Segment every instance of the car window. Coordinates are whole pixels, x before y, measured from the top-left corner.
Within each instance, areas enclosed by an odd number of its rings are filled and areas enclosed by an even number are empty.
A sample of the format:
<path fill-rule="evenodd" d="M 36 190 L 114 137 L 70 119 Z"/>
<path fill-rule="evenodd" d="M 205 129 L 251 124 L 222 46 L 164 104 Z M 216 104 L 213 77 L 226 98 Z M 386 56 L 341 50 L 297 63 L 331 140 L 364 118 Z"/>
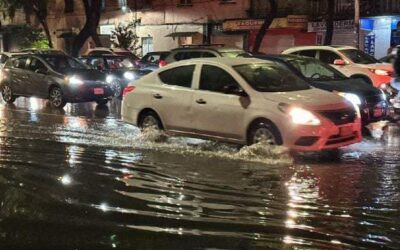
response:
<path fill-rule="evenodd" d="M 105 70 L 106 68 L 105 60 L 101 57 L 97 57 L 95 58 L 90 58 L 92 59 L 88 60 L 88 64 L 91 68 L 99 70 Z"/>
<path fill-rule="evenodd" d="M 182 60 L 186 60 L 194 58 L 200 58 L 202 53 L 203 52 L 194 51 L 190 52 L 186 51 L 187 52 L 179 52 L 174 56 L 175 60 L 179 61 Z"/>
<path fill-rule="evenodd" d="M 208 52 L 203 52 L 202 57 L 206 58 L 217 57 L 215 54 Z"/>
<path fill-rule="evenodd" d="M 161 55 L 162 54 L 148 54 L 144 56 L 141 61 L 147 63 L 158 63 L 160 59 Z"/>
<path fill-rule="evenodd" d="M 302 50 L 304 51 L 300 51 L 299 50 L 298 55 L 308 57 L 315 58 L 316 56 L 316 50 Z"/>
<path fill-rule="evenodd" d="M 238 65 L 233 67 L 244 79 L 251 87 L 260 92 L 280 92 L 305 90 L 310 88 L 307 82 L 298 76 L 281 66 L 276 64 L 258 63 L 253 64 L 248 64 Z"/>
<path fill-rule="evenodd" d="M 220 52 L 220 53 L 222 57 L 233 58 L 247 56 L 251 56 L 250 54 L 245 52 L 246 51 L 240 50 L 233 50 L 235 51 L 230 51 Z"/>
<path fill-rule="evenodd" d="M 131 58 L 127 57 L 107 57 L 106 60 L 108 68 L 108 69 L 112 70 L 121 69 L 130 69 L 135 67 L 135 63 Z M 103 61 L 104 63 L 104 60 Z"/>
<path fill-rule="evenodd" d="M 209 65 L 204 65 L 202 66 L 200 83 L 199 89 L 201 90 L 205 90 L 215 92 L 219 92 L 223 93 L 226 91 L 224 91 L 227 86 L 231 86 L 234 85 L 238 87 L 240 86 L 237 82 L 229 73 L 222 69 L 218 67 Z"/>
<path fill-rule="evenodd" d="M 52 69 L 57 72 L 64 73 L 70 69 L 88 69 L 88 67 L 80 61 L 72 57 L 67 56 L 63 55 L 54 55 L 48 54 L 50 55 L 42 55 L 40 56 L 45 62 L 49 64 Z"/>
<path fill-rule="evenodd" d="M 379 63 L 379 61 L 373 57 L 360 50 L 356 49 L 345 49 L 339 51 L 342 53 L 353 62 L 357 64 L 372 64 Z"/>
<path fill-rule="evenodd" d="M 47 71 L 47 68 L 39 59 L 35 58 L 30 58 L 30 63 L 28 67 L 29 70 L 35 72 L 39 71 L 37 70 Z"/>
<path fill-rule="evenodd" d="M 0 63 L 3 64 L 7 61 L 8 57 L 8 56 L 3 54 L 1 55 L 0 56 Z"/>
<path fill-rule="evenodd" d="M 325 63 L 330 64 L 334 64 L 334 61 L 338 59 L 343 59 L 340 56 L 335 53 L 331 51 L 324 50 L 320 50 L 319 55 L 319 60 L 320 60 Z"/>
<path fill-rule="evenodd" d="M 112 52 L 104 50 L 105 51 L 99 50 L 93 50 L 95 51 L 91 51 L 87 54 L 90 55 L 104 55 L 104 54 L 108 55 L 113 54 Z"/>
<path fill-rule="evenodd" d="M 315 59 L 305 58 L 297 58 L 292 60 L 288 60 L 287 63 L 293 67 L 303 76 L 308 79 L 313 80 L 329 81 L 334 80 L 343 80 L 347 78 L 344 75 L 331 66 L 320 61 Z"/>
<path fill-rule="evenodd" d="M 27 58 L 28 57 L 21 57 L 19 58 L 15 58 L 9 61 L 11 63 L 7 64 L 8 67 L 24 69 L 26 64 Z"/>
<path fill-rule="evenodd" d="M 194 68 L 195 70 L 195 65 L 191 65 L 187 66 L 182 66 L 171 69 L 164 71 L 159 74 L 160 80 L 165 84 L 178 86 L 183 87 L 191 88 L 193 76 Z"/>

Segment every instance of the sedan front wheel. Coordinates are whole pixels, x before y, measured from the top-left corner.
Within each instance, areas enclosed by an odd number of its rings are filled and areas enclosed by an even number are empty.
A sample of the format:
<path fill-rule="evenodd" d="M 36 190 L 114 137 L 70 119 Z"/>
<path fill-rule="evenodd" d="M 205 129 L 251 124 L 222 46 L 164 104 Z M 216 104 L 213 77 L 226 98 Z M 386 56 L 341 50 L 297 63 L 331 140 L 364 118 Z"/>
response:
<path fill-rule="evenodd" d="M 5 85 L 2 90 L 2 95 L 3 99 L 6 103 L 11 104 L 15 102 L 16 98 L 16 97 L 13 93 L 12 89 L 9 86 Z"/>
<path fill-rule="evenodd" d="M 252 127 L 249 132 L 248 144 L 252 145 L 253 144 L 263 143 L 269 145 L 282 145 L 282 140 L 276 128 L 272 125 L 266 122 L 259 122 L 252 126 Z"/>
<path fill-rule="evenodd" d="M 58 87 L 55 87 L 50 90 L 49 99 L 50 102 L 53 107 L 58 108 L 63 108 L 66 104 L 66 102 L 63 96 L 62 90 Z"/>

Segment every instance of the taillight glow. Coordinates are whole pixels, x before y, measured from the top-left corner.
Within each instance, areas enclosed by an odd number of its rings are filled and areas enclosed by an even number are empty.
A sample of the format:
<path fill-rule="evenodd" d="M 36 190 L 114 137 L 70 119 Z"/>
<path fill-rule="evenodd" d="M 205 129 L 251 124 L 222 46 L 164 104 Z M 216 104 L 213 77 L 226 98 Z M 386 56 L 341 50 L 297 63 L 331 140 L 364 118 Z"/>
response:
<path fill-rule="evenodd" d="M 159 66 L 160 68 L 166 66 L 167 64 L 168 63 L 164 60 L 160 60 L 159 62 Z"/>
<path fill-rule="evenodd" d="M 131 92 L 136 88 L 133 86 L 128 86 L 124 88 L 123 93 L 123 97 L 127 95 L 127 94 Z"/>

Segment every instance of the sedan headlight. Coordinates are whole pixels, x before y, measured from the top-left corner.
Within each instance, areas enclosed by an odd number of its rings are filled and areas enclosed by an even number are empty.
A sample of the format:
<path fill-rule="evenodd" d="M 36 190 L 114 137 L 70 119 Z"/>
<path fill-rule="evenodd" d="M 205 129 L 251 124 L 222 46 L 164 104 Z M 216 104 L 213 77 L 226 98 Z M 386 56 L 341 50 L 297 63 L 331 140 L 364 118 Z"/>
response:
<path fill-rule="evenodd" d="M 135 78 L 135 74 L 131 72 L 125 72 L 123 75 L 125 79 L 130 80 L 134 80 Z"/>
<path fill-rule="evenodd" d="M 294 108 L 290 108 L 288 114 L 289 114 L 291 118 L 293 123 L 299 125 L 309 125 L 316 126 L 321 124 L 321 122 L 318 117 L 317 117 L 311 112 L 307 110 L 297 107 L 292 107 Z"/>
<path fill-rule="evenodd" d="M 387 70 L 381 69 L 369 69 L 371 72 L 377 75 L 382 76 L 391 76 L 392 74 L 392 72 Z"/>
<path fill-rule="evenodd" d="M 73 76 L 69 78 L 68 81 L 70 84 L 75 85 L 79 85 L 84 84 L 83 80 L 82 80 L 76 76 Z"/>
<path fill-rule="evenodd" d="M 111 84 L 113 82 L 114 78 L 112 75 L 108 75 L 106 78 L 106 82 L 109 84 Z"/>
<path fill-rule="evenodd" d="M 362 104 L 361 99 L 356 94 L 348 93 L 338 92 L 337 94 L 343 97 L 354 105 L 357 106 Z"/>

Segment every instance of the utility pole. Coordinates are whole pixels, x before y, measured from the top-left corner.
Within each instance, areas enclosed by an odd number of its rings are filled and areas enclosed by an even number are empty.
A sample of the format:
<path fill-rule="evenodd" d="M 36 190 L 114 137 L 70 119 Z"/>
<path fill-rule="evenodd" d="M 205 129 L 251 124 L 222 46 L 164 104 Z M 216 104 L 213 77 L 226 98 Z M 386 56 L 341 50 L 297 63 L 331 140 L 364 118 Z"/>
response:
<path fill-rule="evenodd" d="M 356 37 L 356 47 L 359 48 L 360 48 L 360 0 L 354 0 L 354 7 L 355 11 L 354 22 Z"/>

